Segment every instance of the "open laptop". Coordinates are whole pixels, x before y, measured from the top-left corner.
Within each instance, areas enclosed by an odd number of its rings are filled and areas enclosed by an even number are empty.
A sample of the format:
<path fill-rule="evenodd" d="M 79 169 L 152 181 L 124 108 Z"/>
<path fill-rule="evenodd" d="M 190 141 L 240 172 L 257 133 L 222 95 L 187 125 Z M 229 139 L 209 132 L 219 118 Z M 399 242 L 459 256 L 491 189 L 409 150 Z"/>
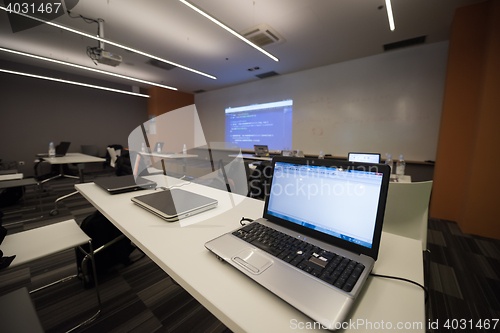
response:
<path fill-rule="evenodd" d="M 245 226 L 207 242 L 204 246 L 221 260 L 228 263 L 314 320 L 333 330 L 342 324 L 373 267 L 378 254 L 389 179 L 389 168 L 385 165 L 373 165 L 343 161 L 285 157 L 275 157 L 272 162 L 273 170 L 270 193 L 266 199 L 263 217 Z"/>
<path fill-rule="evenodd" d="M 268 157 L 269 155 L 269 150 L 267 145 L 254 145 L 255 156 L 260 157 Z"/>
<path fill-rule="evenodd" d="M 161 153 L 164 145 L 164 142 L 157 142 L 154 149 L 154 152 L 159 153 Z"/>
<path fill-rule="evenodd" d="M 218 203 L 217 200 L 201 195 L 175 188 L 174 188 L 131 198 L 134 203 L 169 222 L 174 222 L 187 217 L 198 214 L 205 211 L 216 207 Z"/>
<path fill-rule="evenodd" d="M 134 191 L 145 189 L 155 188 L 157 183 L 137 176 L 137 179 L 132 175 L 129 176 L 97 178 L 94 183 L 99 186 L 110 194 L 117 194 Z"/>
<path fill-rule="evenodd" d="M 66 154 L 68 150 L 71 143 L 72 142 L 61 142 L 56 148 L 55 157 L 64 157 Z M 44 153 L 42 154 L 37 154 L 37 157 L 44 157 L 48 158 L 49 156 L 49 155 Z"/>
<path fill-rule="evenodd" d="M 372 163 L 380 163 L 380 154 L 376 153 L 356 153 L 350 152 L 348 155 L 348 160 L 351 162 Z"/>

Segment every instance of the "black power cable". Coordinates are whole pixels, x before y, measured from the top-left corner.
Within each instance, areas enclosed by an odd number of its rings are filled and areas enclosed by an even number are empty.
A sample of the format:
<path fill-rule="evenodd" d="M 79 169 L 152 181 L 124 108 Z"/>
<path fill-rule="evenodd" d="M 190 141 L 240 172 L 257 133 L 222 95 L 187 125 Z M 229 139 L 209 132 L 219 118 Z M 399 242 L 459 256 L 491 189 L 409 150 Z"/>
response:
<path fill-rule="evenodd" d="M 98 24 L 98 20 L 93 19 L 85 17 L 79 14 L 76 16 L 71 16 L 71 12 L 68 10 L 67 9 L 68 16 L 75 19 L 80 18 L 84 20 L 84 22 L 85 22 L 89 24 L 95 23 Z"/>
<path fill-rule="evenodd" d="M 252 222 L 255 220 L 248 218 L 242 217 L 241 221 L 240 219 L 240 223 L 242 226 L 247 225 L 242 222 L 244 221 Z"/>
<path fill-rule="evenodd" d="M 102 50 L 98 47 L 92 47 L 88 46 L 87 49 L 87 55 L 94 63 L 97 67 L 97 63 L 96 61 L 100 58 Z M 84 20 L 84 22 L 90 24 L 94 23 L 99 24 L 99 20 L 96 20 L 91 18 L 85 17 L 79 14 L 76 16 L 72 16 L 70 11 L 68 10 L 67 9 L 68 16 L 71 18 L 76 19 L 80 18 Z"/>

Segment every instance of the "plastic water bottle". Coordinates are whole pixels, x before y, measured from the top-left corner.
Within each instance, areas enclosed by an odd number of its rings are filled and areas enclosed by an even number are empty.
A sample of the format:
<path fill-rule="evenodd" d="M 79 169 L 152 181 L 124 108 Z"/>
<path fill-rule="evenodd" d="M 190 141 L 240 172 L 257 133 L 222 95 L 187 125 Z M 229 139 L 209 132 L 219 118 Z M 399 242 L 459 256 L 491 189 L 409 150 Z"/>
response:
<path fill-rule="evenodd" d="M 385 154 L 387 155 L 387 159 L 385 160 L 385 164 L 388 165 L 389 165 L 390 169 L 390 174 L 392 174 L 393 166 L 393 162 L 391 154 Z"/>
<path fill-rule="evenodd" d="M 146 151 L 146 147 L 144 142 L 143 141 L 141 148 L 141 152 L 145 153 Z"/>
<path fill-rule="evenodd" d="M 320 153 L 318 157 L 318 159 L 324 159 L 323 151 L 320 151 Z"/>
<path fill-rule="evenodd" d="M 183 148 L 183 154 L 186 155 L 187 153 L 186 143 L 185 145 L 184 143 Z"/>
<path fill-rule="evenodd" d="M 399 159 L 397 162 L 396 170 L 396 174 L 399 176 L 403 176 L 405 173 L 405 166 L 406 164 L 404 160 L 403 155 L 400 155 Z"/>
<path fill-rule="evenodd" d="M 50 142 L 49 147 L 49 153 L 48 151 L 49 157 L 53 158 L 51 157 L 55 157 L 56 154 L 55 149 L 53 142 Z"/>

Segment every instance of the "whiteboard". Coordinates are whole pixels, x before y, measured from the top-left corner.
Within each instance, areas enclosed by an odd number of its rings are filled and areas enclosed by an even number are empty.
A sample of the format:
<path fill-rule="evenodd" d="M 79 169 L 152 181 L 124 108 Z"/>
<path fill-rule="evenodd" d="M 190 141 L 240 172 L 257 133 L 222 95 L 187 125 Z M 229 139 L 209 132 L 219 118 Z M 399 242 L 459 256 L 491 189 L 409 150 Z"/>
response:
<path fill-rule="evenodd" d="M 448 48 L 448 42 L 436 43 L 389 52 L 364 58 L 256 81 L 196 95 L 195 102 L 207 141 L 224 141 L 224 108 L 292 99 L 294 104 L 292 148 L 302 150 L 307 154 L 329 154 L 347 157 L 348 152 L 370 152 L 381 153 L 383 159 L 388 152 L 397 158 L 402 153 L 406 160 L 420 161 L 435 160 L 444 89 Z"/>

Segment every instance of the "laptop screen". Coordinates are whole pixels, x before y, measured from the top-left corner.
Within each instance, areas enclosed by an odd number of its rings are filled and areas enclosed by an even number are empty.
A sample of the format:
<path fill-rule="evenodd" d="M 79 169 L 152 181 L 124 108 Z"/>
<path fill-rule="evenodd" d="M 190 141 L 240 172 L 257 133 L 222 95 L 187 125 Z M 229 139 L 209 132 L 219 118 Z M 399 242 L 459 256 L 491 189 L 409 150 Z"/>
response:
<path fill-rule="evenodd" d="M 340 167 L 318 166 L 280 162 L 276 161 L 267 209 L 267 214 L 286 220 L 311 229 L 368 248 L 372 248 L 383 175 L 376 170 L 372 171 L 347 170 Z"/>
<path fill-rule="evenodd" d="M 348 156 L 348 160 L 351 162 L 376 163 L 380 163 L 380 154 L 372 153 L 349 153 Z"/>
<path fill-rule="evenodd" d="M 269 156 L 269 152 L 268 147 L 267 145 L 254 145 L 255 155 L 258 156 Z"/>

